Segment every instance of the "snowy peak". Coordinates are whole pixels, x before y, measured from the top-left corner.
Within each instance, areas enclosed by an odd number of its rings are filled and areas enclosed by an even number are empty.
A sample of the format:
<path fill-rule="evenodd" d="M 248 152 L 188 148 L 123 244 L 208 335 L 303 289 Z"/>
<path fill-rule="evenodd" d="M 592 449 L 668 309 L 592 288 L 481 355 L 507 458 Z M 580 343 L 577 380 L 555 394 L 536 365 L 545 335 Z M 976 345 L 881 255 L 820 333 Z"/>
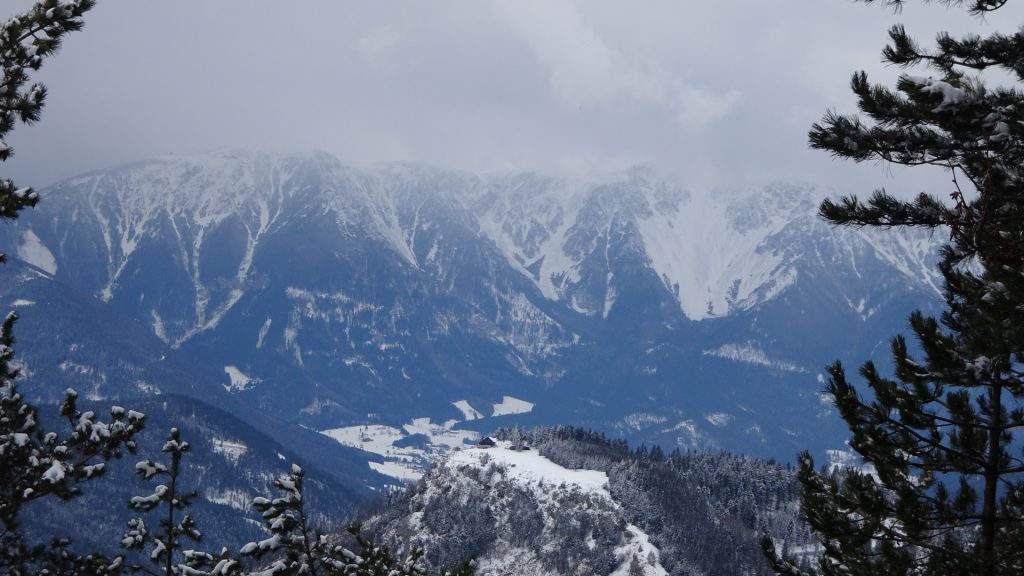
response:
<path fill-rule="evenodd" d="M 864 259 L 881 261 L 895 268 L 909 284 L 931 292 L 937 286 L 930 266 L 935 257 L 934 242 L 921 234 L 889 234 L 834 229 L 817 218 L 817 203 L 829 194 L 812 187 L 777 184 L 748 189 L 693 192 L 657 179 L 651 171 L 639 168 L 602 180 L 573 182 L 526 175 L 505 175 L 485 183 L 491 188 L 474 203 L 482 233 L 492 240 L 517 270 L 531 279 L 545 296 L 583 314 L 607 316 L 623 289 L 634 281 L 638 267 L 655 276 L 691 321 L 720 317 L 753 308 L 780 295 L 798 279 L 807 251 L 843 252 L 852 260 L 834 264 L 864 267 Z M 867 250 L 849 251 L 850 243 L 863 245 Z"/>
<path fill-rule="evenodd" d="M 71 233 L 55 225 L 50 235 L 58 235 L 56 251 L 68 263 L 86 252 L 105 260 L 105 272 L 78 278 L 104 301 L 127 297 L 125 277 L 137 273 L 141 260 L 151 258 L 154 251 L 162 252 L 174 262 L 172 270 L 186 277 L 194 297 L 186 318 L 165 318 L 165 311 L 152 308 L 152 324 L 157 335 L 169 343 L 178 345 L 197 333 L 216 327 L 226 312 L 239 300 L 247 283 L 259 243 L 279 223 L 286 208 L 296 203 L 296 198 L 309 183 L 310 165 L 323 166 L 331 161 L 320 155 L 282 157 L 238 151 L 226 151 L 199 156 L 154 160 L 81 176 L 54 186 L 49 202 L 73 205 L 71 218 L 82 226 Z M 89 237 L 71 238 L 68 234 L 98 232 Z M 144 300 L 145 293 L 129 295 Z"/>
<path fill-rule="evenodd" d="M 464 245 L 488 241 L 510 268 L 531 281 L 544 297 L 582 315 L 606 317 L 639 273 L 655 278 L 688 319 L 701 320 L 748 310 L 783 293 L 799 276 L 808 242 L 792 243 L 793 235 L 838 249 L 851 242 L 864 244 L 870 251 L 850 252 L 851 257 L 882 260 L 913 282 L 934 290 L 937 282 L 928 272 L 934 242 L 833 230 L 816 219 L 816 203 L 827 194 L 810 187 L 775 185 L 736 191 L 692 192 L 660 179 L 650 170 L 640 167 L 601 179 L 571 180 L 516 173 L 479 176 L 400 163 L 355 169 L 323 153 L 283 156 L 232 150 L 187 157 L 170 157 L 90 174 L 56 185 L 56 195 L 76 204 L 77 216 L 100 230 L 107 273 L 93 289 L 108 302 L 132 268 L 133 255 L 154 240 L 175 244 L 175 255 L 192 284 L 196 303 L 187 321 L 153 317 L 167 341 L 177 344 L 217 325 L 246 289 L 260 241 L 286 224 L 329 216 L 339 237 L 380 242 L 409 267 L 449 279 L 451 261 Z M 61 265 L 58 249 L 29 229 L 18 250 L 51 272 Z M 212 246 L 226 243 L 233 249 L 230 258 L 206 256 Z"/>

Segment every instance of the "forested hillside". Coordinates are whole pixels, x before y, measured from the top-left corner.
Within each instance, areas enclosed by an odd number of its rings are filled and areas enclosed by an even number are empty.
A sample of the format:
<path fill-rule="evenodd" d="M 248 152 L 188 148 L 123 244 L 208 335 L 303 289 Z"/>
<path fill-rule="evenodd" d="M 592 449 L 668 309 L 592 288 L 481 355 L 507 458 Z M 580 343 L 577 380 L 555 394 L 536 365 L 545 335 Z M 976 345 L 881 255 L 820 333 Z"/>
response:
<path fill-rule="evenodd" d="M 634 448 L 589 431 L 560 427 L 530 430 L 506 429 L 498 433 L 499 447 L 490 452 L 485 448 L 467 448 L 431 471 L 422 480 L 365 514 L 364 528 L 392 546 L 424 546 L 427 560 L 438 566 L 471 556 L 479 558 L 481 572 L 517 569 L 526 574 L 611 574 L 619 568 L 630 569 L 635 557 L 640 574 L 703 575 L 766 574 L 770 573 L 757 545 L 760 534 L 775 538 L 779 548 L 792 552 L 808 551 L 809 531 L 799 518 L 796 480 L 792 469 L 762 460 L 723 453 L 664 453 L 659 449 Z M 501 446 L 520 453 L 522 461 L 503 459 Z"/>

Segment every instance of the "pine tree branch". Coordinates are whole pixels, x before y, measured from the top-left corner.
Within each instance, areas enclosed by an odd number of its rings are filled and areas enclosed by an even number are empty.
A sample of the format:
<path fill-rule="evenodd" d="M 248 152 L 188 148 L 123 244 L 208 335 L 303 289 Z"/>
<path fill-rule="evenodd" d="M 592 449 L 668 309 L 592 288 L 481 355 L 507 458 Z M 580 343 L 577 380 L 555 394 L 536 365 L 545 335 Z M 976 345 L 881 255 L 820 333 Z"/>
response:
<path fill-rule="evenodd" d="M 958 460 L 965 460 L 974 463 L 977 469 L 983 469 L 987 464 L 986 460 L 977 459 L 969 455 L 958 452 L 952 448 L 923 435 L 917 431 L 892 418 L 887 411 L 874 410 L 876 417 L 880 417 L 880 420 L 890 425 L 893 434 L 902 432 L 910 435 L 919 443 L 923 445 L 937 450 L 950 456 L 954 456 Z"/>

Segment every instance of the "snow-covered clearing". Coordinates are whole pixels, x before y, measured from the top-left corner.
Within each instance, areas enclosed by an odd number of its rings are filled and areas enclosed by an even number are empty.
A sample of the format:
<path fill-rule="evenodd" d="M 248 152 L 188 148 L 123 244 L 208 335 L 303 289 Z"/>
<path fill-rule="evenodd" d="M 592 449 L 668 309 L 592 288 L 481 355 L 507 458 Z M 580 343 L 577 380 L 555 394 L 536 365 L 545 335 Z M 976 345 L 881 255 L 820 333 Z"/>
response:
<path fill-rule="evenodd" d="M 213 448 L 213 452 L 222 456 L 227 460 L 233 463 L 238 463 L 241 458 L 247 453 L 248 449 L 247 445 L 240 441 L 215 438 L 212 440 Z"/>
<path fill-rule="evenodd" d="M 468 421 L 484 418 L 484 415 L 471 406 L 467 400 L 461 400 L 453 403 L 454 406 L 462 412 L 465 420 Z"/>
<path fill-rule="evenodd" d="M 224 371 L 229 377 L 230 381 L 230 385 L 224 385 L 225 389 L 229 391 L 240 391 L 245 390 L 254 384 L 258 382 L 258 380 L 252 378 L 244 373 L 236 367 L 231 365 L 229 365 L 224 367 Z"/>
<path fill-rule="evenodd" d="M 493 409 L 492 416 L 499 416 L 517 414 L 523 414 L 531 412 L 536 404 L 530 402 L 505 395 L 501 403 L 493 404 Z"/>
<path fill-rule="evenodd" d="M 54 256 L 51 251 L 47 248 L 33 231 L 29 230 L 24 232 L 21 243 L 17 246 L 16 251 L 18 258 L 43 270 L 52 275 L 56 274 L 58 267 Z"/>
<path fill-rule="evenodd" d="M 242 490 L 228 489 L 223 490 L 213 489 L 206 491 L 204 495 L 205 499 L 211 502 L 228 506 L 238 511 L 247 512 L 251 509 L 252 498 L 249 494 Z"/>
<path fill-rule="evenodd" d="M 368 466 L 381 473 L 403 481 L 419 479 L 431 464 L 442 459 L 453 449 L 477 441 L 480 435 L 476 432 L 453 428 L 459 421 L 452 420 L 439 424 L 433 424 L 430 418 L 417 418 L 399 428 L 385 425 L 373 424 L 343 427 L 320 431 L 342 444 L 384 457 L 385 463 L 370 462 Z M 408 446 L 395 445 L 413 436 L 420 436 L 420 441 Z"/>

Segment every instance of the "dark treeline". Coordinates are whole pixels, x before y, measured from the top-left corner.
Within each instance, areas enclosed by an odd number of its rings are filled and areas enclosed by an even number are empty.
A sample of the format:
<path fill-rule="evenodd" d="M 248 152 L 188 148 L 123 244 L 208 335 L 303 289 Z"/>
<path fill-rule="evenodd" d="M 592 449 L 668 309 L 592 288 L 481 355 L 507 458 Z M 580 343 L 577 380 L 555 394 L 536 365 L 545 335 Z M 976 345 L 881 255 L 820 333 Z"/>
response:
<path fill-rule="evenodd" d="M 662 563 L 671 574 L 701 573 L 716 574 L 770 573 L 758 546 L 759 535 L 772 536 L 786 549 L 805 545 L 812 540 L 809 530 L 799 517 L 799 489 L 792 469 L 768 461 L 725 453 L 682 452 L 677 449 L 666 455 L 660 447 L 630 449 L 624 441 L 607 439 L 603 434 L 571 427 L 559 427 L 527 431 L 504 430 L 499 433 L 504 439 L 521 435 L 544 456 L 563 466 L 599 470 L 608 473 L 610 492 L 626 511 L 630 521 L 645 531 L 662 552 Z"/>

